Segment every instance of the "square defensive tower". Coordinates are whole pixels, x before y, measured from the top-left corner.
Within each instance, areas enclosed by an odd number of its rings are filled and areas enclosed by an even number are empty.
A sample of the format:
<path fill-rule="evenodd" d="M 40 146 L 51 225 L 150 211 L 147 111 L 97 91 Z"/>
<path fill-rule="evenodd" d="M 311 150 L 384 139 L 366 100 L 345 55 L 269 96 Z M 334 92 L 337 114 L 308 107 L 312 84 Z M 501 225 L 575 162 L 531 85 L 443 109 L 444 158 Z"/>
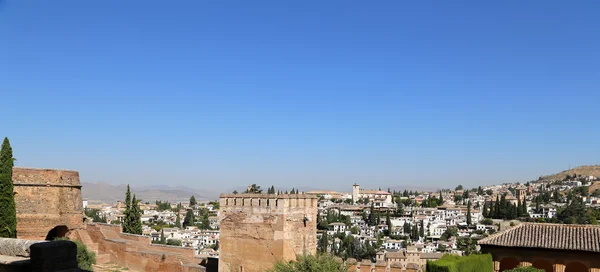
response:
<path fill-rule="evenodd" d="M 220 199 L 220 241 L 219 272 L 247 272 L 264 271 L 273 267 L 274 263 L 281 260 L 295 260 L 297 255 L 308 254 L 316 255 L 317 240 L 316 233 L 317 197 L 301 194 L 287 194 L 283 195 L 267 194 L 221 194 Z"/>

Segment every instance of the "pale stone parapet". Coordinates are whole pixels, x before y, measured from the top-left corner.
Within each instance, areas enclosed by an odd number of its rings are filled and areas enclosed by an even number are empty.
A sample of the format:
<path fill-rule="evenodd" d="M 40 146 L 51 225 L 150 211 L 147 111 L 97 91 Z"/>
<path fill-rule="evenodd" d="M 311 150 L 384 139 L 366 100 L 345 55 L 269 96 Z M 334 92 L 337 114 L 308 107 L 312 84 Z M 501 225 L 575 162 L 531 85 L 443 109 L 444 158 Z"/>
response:
<path fill-rule="evenodd" d="M 270 194 L 221 194 L 219 202 L 221 207 L 225 208 L 228 207 L 270 207 L 293 208 L 312 208 L 317 206 L 318 199 L 315 196 L 298 194 L 276 195 Z"/>
<path fill-rule="evenodd" d="M 30 257 L 30 246 L 37 243 L 43 243 L 47 241 L 27 240 L 22 239 L 4 238 L 0 238 L 0 255 L 19 257 Z"/>

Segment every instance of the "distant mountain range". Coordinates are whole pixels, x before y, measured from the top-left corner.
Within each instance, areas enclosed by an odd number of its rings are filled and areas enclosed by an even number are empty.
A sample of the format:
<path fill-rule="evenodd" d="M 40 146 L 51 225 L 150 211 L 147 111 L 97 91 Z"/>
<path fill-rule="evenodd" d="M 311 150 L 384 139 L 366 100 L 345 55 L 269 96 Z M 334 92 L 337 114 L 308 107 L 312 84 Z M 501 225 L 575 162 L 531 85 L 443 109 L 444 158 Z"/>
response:
<path fill-rule="evenodd" d="M 190 196 L 194 195 L 198 201 L 206 201 L 218 199 L 220 193 L 231 193 L 235 190 L 241 193 L 245 191 L 247 187 L 237 187 L 222 191 L 218 191 L 204 190 L 183 186 L 151 185 L 153 186 L 132 186 L 131 189 L 141 201 L 145 201 L 153 202 L 157 200 L 168 201 L 174 203 L 185 202 L 189 201 Z M 92 203 L 113 203 L 124 199 L 127 186 L 123 184 L 118 185 L 102 182 L 95 183 L 87 182 L 82 182 L 82 197 Z M 390 187 L 390 190 L 403 191 L 403 190 L 422 191 L 435 191 L 439 188 L 406 185 L 408 186 L 398 186 Z M 330 188 L 301 187 L 294 187 L 301 192 L 306 192 L 318 190 L 329 190 Z M 275 187 L 275 189 L 283 192 L 290 191 L 293 187 Z M 352 188 L 350 183 L 348 187 L 341 190 L 333 190 L 335 191 L 351 193 Z M 361 189 L 376 189 L 380 188 L 366 184 L 361 186 Z M 260 187 L 265 193 L 270 186 L 263 186 Z M 387 191 L 387 187 L 381 187 L 382 190 Z"/>
<path fill-rule="evenodd" d="M 230 193 L 236 190 L 241 193 L 246 190 L 246 187 L 237 187 L 222 191 L 203 190 L 182 186 L 153 185 L 155 186 L 132 186 L 132 192 L 136 194 L 137 198 L 147 201 L 153 202 L 157 200 L 168 201 L 174 203 L 189 201 L 190 196 L 194 195 L 198 201 L 214 200 L 218 198 L 220 193 Z M 126 190 L 126 185 L 115 185 L 102 182 L 96 183 L 82 182 L 82 192 L 83 198 L 93 203 L 98 202 L 113 203 L 119 200 L 123 200 Z M 591 165 L 589 166 L 579 166 L 556 174 L 539 177 L 539 181 L 563 180 L 568 175 L 572 176 L 576 175 L 600 177 L 600 165 Z M 390 186 L 389 190 L 401 191 L 406 190 L 435 192 L 441 188 L 411 185 Z M 332 188 L 296 187 L 301 192 L 305 192 L 317 190 L 329 190 Z M 388 187 L 380 187 L 366 183 L 361 185 L 361 189 L 376 189 L 381 188 L 381 190 L 387 191 Z M 351 193 L 352 189 L 351 184 L 341 190 L 332 189 L 335 191 Z M 290 191 L 292 187 L 281 188 L 275 187 L 276 191 Z M 262 184 L 261 187 L 265 193 L 270 186 Z M 599 182 L 596 186 L 600 186 Z"/>
<path fill-rule="evenodd" d="M 214 200 L 218 198 L 219 192 L 213 192 L 206 190 L 201 190 L 183 186 L 174 186 L 158 185 L 156 186 L 132 186 L 131 191 L 137 195 L 135 196 L 145 202 L 147 201 L 152 202 L 157 200 L 168 201 L 173 203 L 184 202 L 188 202 L 190 198 L 193 194 L 197 201 L 210 200 Z M 82 182 L 82 197 L 92 203 L 98 202 L 111 203 L 124 199 L 127 186 L 125 185 L 115 185 L 102 182 L 96 183 Z"/>

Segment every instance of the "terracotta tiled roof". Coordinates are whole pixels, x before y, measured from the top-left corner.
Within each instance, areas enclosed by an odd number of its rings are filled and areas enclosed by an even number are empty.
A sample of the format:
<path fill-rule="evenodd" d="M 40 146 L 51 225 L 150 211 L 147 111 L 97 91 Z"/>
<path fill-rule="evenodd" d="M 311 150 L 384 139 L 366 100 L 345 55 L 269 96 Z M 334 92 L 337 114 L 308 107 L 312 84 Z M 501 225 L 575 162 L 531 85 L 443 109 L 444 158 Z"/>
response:
<path fill-rule="evenodd" d="M 554 224 L 532 223 L 524 223 L 520 225 L 492 235 L 479 241 L 479 245 L 484 245 L 508 247 L 541 248 L 550 249 L 596 252 L 600 252 L 600 227 L 589 225 L 572 225 Z"/>

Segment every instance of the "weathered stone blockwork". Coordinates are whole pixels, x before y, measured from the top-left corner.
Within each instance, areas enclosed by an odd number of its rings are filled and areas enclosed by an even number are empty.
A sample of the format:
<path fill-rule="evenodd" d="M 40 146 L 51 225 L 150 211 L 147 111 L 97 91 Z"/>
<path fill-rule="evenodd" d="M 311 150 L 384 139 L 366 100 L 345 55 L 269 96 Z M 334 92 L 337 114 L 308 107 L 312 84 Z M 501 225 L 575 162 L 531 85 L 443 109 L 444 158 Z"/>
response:
<path fill-rule="evenodd" d="M 42 169 L 23 168 L 15 167 L 13 170 L 13 178 L 17 216 L 17 237 L 26 239 L 44 240 L 49 230 L 58 225 L 65 225 L 71 228 L 84 228 L 82 200 L 81 195 L 81 186 L 78 172 L 66 170 Z"/>
<path fill-rule="evenodd" d="M 203 272 L 207 270 L 199 264 L 201 260 L 195 258 L 194 249 L 174 246 L 151 244 L 151 238 L 148 236 L 137 235 L 122 233 L 120 226 L 100 223 L 90 223 L 85 230 L 77 231 L 77 238 L 83 242 L 90 248 L 97 248 L 100 257 L 106 255 L 106 259 L 101 263 L 108 262 L 115 263 L 128 268 L 133 271 L 168 272 Z"/>
<path fill-rule="evenodd" d="M 275 262 L 281 260 L 292 260 L 301 254 L 316 254 L 316 240 L 317 197 L 298 194 L 286 195 L 241 194 L 231 195 L 222 194 L 220 198 L 220 229 L 221 233 L 220 238 L 219 272 L 225 272 L 242 271 L 247 272 L 264 271 L 272 267 Z"/>
<path fill-rule="evenodd" d="M 50 242 L 42 241 L 4 238 L 0 238 L 0 272 L 23 272 L 38 271 L 42 272 L 59 271 L 79 271 L 77 260 L 77 248 L 76 244 L 70 241 L 54 241 Z"/>

